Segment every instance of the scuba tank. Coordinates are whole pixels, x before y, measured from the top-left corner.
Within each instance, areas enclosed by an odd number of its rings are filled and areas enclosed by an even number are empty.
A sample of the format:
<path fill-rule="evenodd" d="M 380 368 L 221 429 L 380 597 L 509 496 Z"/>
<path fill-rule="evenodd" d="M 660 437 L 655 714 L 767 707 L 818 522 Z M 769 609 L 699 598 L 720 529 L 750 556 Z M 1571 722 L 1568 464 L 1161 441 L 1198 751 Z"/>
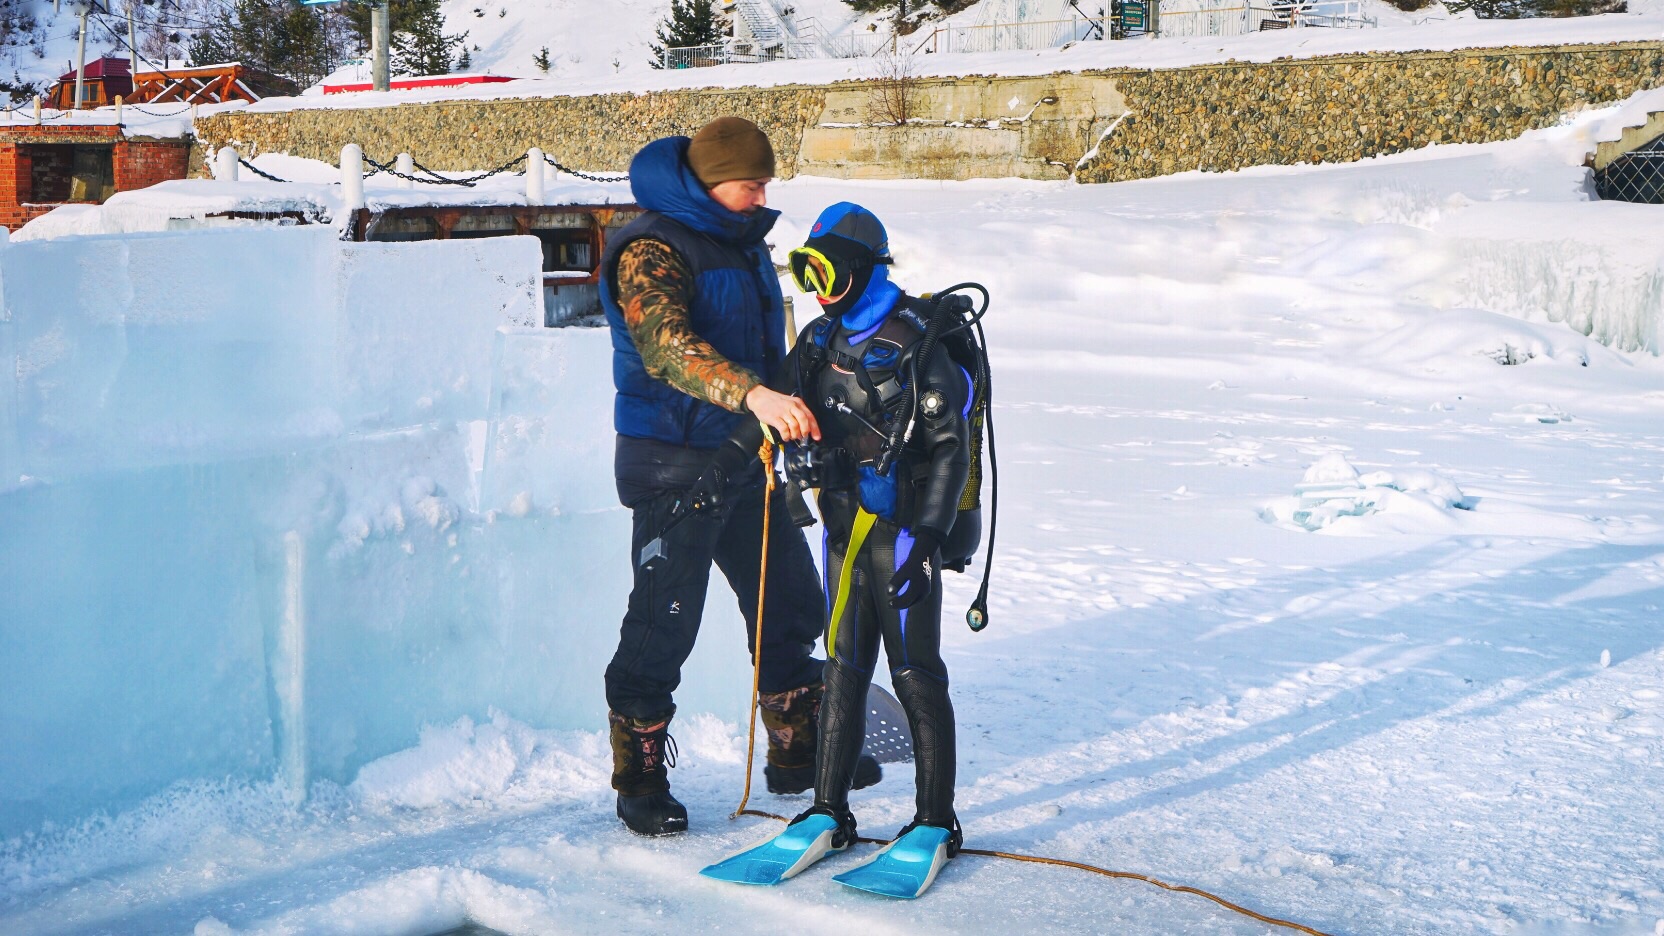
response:
<path fill-rule="evenodd" d="M 972 631 L 980 631 L 988 624 L 987 595 L 997 523 L 997 466 L 991 410 L 991 375 L 981 322 L 990 304 L 989 292 L 980 284 L 966 282 L 920 298 L 918 311 L 928 314 L 925 333 L 912 357 L 912 371 L 876 467 L 880 474 L 888 473 L 911 437 L 918 418 L 917 373 L 940 348 L 970 377 L 972 388 L 969 417 L 970 439 L 970 470 L 954 524 L 941 548 L 943 567 L 963 572 L 981 541 L 981 515 L 982 452 L 984 431 L 987 436 L 991 484 L 991 514 L 983 574 L 979 592 L 965 616 Z M 980 293 L 981 303 L 977 305 L 968 292 Z"/>

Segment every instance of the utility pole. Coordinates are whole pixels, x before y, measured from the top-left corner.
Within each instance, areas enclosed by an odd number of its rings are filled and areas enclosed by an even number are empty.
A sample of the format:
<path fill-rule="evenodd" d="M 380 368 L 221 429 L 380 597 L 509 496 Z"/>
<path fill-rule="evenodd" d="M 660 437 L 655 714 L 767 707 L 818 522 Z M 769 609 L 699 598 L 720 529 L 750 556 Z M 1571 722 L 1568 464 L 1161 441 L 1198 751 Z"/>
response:
<path fill-rule="evenodd" d="M 130 75 L 136 75 L 139 54 L 137 48 L 134 6 L 139 0 L 127 0 L 128 39 L 130 66 L 129 65 Z M 163 56 L 165 62 L 167 56 Z"/>
<path fill-rule="evenodd" d="M 374 0 L 371 9 L 372 79 L 374 91 L 388 91 L 390 87 L 390 46 L 391 38 L 389 0 Z"/>
<path fill-rule="evenodd" d="M 389 0 L 354 0 L 370 6 L 372 73 L 373 90 L 386 91 L 390 89 L 390 52 L 391 38 Z M 318 6 L 339 3 L 344 0 L 298 0 L 304 6 Z"/>
<path fill-rule="evenodd" d="M 73 109 L 80 110 L 84 97 L 84 84 L 86 41 L 90 8 L 87 3 L 78 3 L 79 11 L 79 30 L 76 81 L 74 90 Z"/>

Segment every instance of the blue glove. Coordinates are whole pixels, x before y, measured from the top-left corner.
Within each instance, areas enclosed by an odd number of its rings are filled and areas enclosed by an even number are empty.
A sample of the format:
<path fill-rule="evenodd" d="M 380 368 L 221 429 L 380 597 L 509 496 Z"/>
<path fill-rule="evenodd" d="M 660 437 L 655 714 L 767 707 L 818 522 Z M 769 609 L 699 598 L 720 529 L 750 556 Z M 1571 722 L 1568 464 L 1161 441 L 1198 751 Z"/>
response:
<path fill-rule="evenodd" d="M 934 580 L 940 569 L 939 547 L 942 539 L 932 530 L 922 528 L 913 531 L 913 541 L 910 552 L 890 581 L 887 589 L 890 608 L 900 610 L 909 608 L 930 595 L 934 588 Z"/>

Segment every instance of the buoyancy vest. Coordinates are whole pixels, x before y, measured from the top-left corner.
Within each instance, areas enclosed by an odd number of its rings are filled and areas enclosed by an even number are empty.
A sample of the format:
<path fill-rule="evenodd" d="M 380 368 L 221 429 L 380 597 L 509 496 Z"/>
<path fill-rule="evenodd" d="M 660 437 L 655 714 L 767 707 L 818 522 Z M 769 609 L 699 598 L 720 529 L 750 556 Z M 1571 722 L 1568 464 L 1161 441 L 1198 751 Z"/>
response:
<path fill-rule="evenodd" d="M 815 387 L 824 432 L 831 428 L 838 438 L 835 444 L 848 452 L 856 473 L 848 480 L 861 504 L 871 513 L 905 526 L 912 524 L 912 506 L 927 467 L 916 453 L 907 453 L 887 476 L 878 476 L 873 467 L 885 440 L 866 423 L 880 427 L 904 415 L 893 411 L 903 397 L 909 359 L 936 308 L 930 300 L 897 294 L 893 311 L 874 325 L 835 343 L 833 337 L 848 331 L 848 323 L 826 315 L 808 325 L 799 348 L 799 385 L 807 395 Z M 985 394 L 975 376 L 984 372 L 975 358 L 981 350 L 963 332 L 938 346 L 937 353 L 949 357 L 967 383 L 963 416 L 968 422 L 970 475 L 958 503 L 958 514 L 943 545 L 943 564 L 960 571 L 980 544 L 981 439 Z M 862 418 L 825 412 L 822 397 L 829 391 Z M 827 382 L 824 368 L 831 367 L 836 378 Z M 850 352 L 839 350 L 837 343 L 851 343 Z"/>

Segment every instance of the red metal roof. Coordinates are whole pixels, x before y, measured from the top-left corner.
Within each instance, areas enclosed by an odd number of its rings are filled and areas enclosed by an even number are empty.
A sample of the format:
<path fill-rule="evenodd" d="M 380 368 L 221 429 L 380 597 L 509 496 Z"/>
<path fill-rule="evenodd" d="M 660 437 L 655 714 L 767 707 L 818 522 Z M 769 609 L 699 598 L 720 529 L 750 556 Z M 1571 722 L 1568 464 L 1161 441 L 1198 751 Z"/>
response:
<path fill-rule="evenodd" d="M 130 77 L 130 59 L 110 56 L 105 56 L 86 63 L 84 77 L 88 79 L 114 77 Z M 76 71 L 72 70 L 59 77 L 58 81 L 74 81 L 76 77 Z"/>
<path fill-rule="evenodd" d="M 389 84 L 391 90 L 404 90 L 422 88 L 459 86 L 473 84 L 483 84 L 507 82 L 515 80 L 511 77 L 486 74 L 454 74 L 450 75 L 428 76 L 392 79 Z M 373 90 L 373 84 L 369 82 L 343 84 L 327 84 L 322 88 L 325 94 L 366 91 Z"/>

